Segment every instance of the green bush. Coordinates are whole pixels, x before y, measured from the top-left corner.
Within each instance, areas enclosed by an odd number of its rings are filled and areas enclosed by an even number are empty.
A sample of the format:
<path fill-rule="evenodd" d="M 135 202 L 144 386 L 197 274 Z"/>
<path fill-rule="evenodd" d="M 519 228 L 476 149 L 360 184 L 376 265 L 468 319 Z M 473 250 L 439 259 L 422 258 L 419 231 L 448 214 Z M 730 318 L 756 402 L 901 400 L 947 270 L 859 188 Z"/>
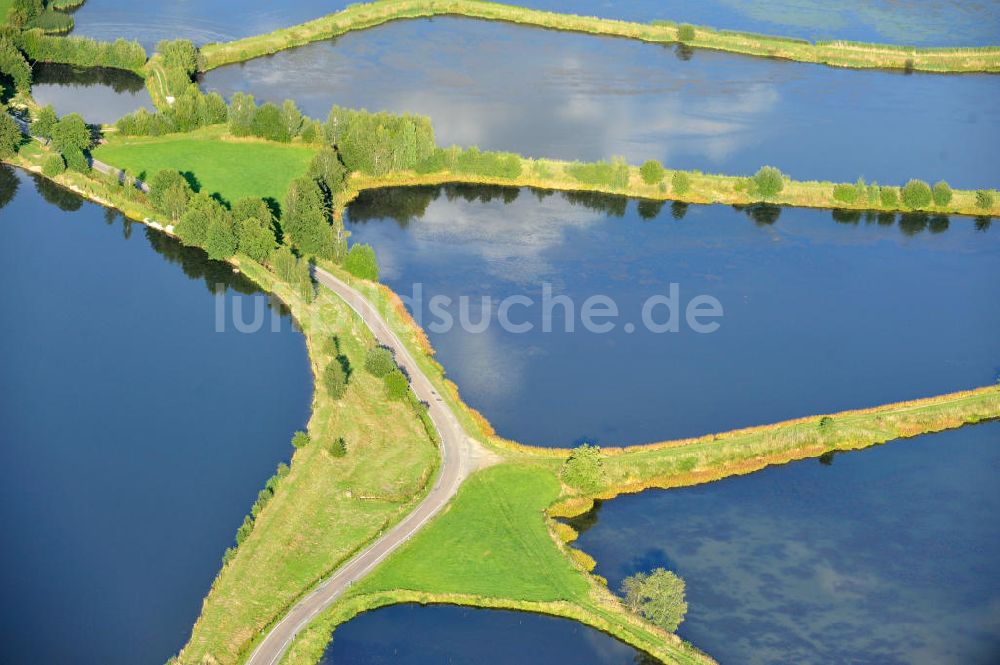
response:
<path fill-rule="evenodd" d="M 108 67 L 140 72 L 148 59 L 145 50 L 138 42 L 118 39 L 113 42 L 99 42 L 93 39 L 84 37 L 60 37 L 48 36 L 38 31 L 22 32 L 18 37 L 18 46 L 32 61 L 67 64 L 82 67 Z"/>
<path fill-rule="evenodd" d="M 992 209 L 994 202 L 994 193 L 990 190 L 981 189 L 976 191 L 976 206 L 981 209 L 986 210 Z"/>
<path fill-rule="evenodd" d="M 364 364 L 366 371 L 376 377 L 382 378 L 398 367 L 391 351 L 383 346 L 377 346 L 368 350 Z"/>
<path fill-rule="evenodd" d="M 379 271 L 375 253 L 371 246 L 364 244 L 353 244 L 344 261 L 343 266 L 345 270 L 356 277 L 371 281 L 378 281 Z"/>
<path fill-rule="evenodd" d="M 896 188 L 884 186 L 880 188 L 880 199 L 882 207 L 893 208 L 898 207 L 898 193 Z"/>
<path fill-rule="evenodd" d="M 295 449 L 299 449 L 307 446 L 310 442 L 310 438 L 307 433 L 300 431 L 296 431 L 291 440 L 292 445 Z"/>
<path fill-rule="evenodd" d="M 207 229 L 204 247 L 210 259 L 217 260 L 224 260 L 230 258 L 237 251 L 237 239 L 231 219 L 223 217 L 219 217 L 210 222 Z"/>
<path fill-rule="evenodd" d="M 856 202 L 858 198 L 858 191 L 854 185 L 842 184 L 838 184 L 834 186 L 833 193 L 833 198 L 842 202 L 852 204 Z"/>
<path fill-rule="evenodd" d="M 42 174 L 48 177 L 53 177 L 63 173 L 66 169 L 66 164 L 63 157 L 59 154 L 50 154 L 44 161 L 42 167 Z"/>
<path fill-rule="evenodd" d="M 342 437 L 337 437 L 330 441 L 327 447 L 327 451 L 332 457 L 339 458 L 346 456 L 347 452 L 346 440 Z"/>
<path fill-rule="evenodd" d="M 682 195 L 688 192 L 691 186 L 691 180 L 689 175 L 682 171 L 675 171 L 671 179 L 671 186 L 672 190 L 675 194 Z"/>
<path fill-rule="evenodd" d="M 629 182 L 629 171 L 628 166 L 622 158 L 615 158 L 612 162 L 602 161 L 590 163 L 574 163 L 567 166 L 566 170 L 569 175 L 580 182 L 591 185 L 608 187 L 615 189 L 623 189 L 627 187 Z"/>
<path fill-rule="evenodd" d="M 409 388 L 409 383 L 407 378 L 400 369 L 396 368 L 386 375 L 383 378 L 387 396 L 391 399 L 402 399 L 407 395 Z"/>
<path fill-rule="evenodd" d="M 764 166 L 759 169 L 757 173 L 753 176 L 752 180 L 756 194 L 761 198 L 765 200 L 772 198 L 781 192 L 784 187 L 784 177 L 780 170 L 771 166 Z"/>
<path fill-rule="evenodd" d="M 940 206 L 947 206 L 952 201 L 953 193 L 947 182 L 943 181 L 939 181 L 934 185 L 932 194 L 935 205 Z"/>
<path fill-rule="evenodd" d="M 72 17 L 64 13 L 50 10 L 45 10 L 30 21 L 25 27 L 31 29 L 31 28 L 38 29 L 47 34 L 65 34 L 71 31 L 74 26 L 74 21 Z"/>
<path fill-rule="evenodd" d="M 566 484 L 586 492 L 593 492 L 602 486 L 604 482 L 604 469 L 600 446 L 585 443 L 574 449 L 564 464 L 561 473 L 561 478 Z"/>
<path fill-rule="evenodd" d="M 693 26 L 689 24 L 683 24 L 678 27 L 677 32 L 678 40 L 685 43 L 692 41 L 695 37 L 695 30 Z"/>
<path fill-rule="evenodd" d="M 90 164 L 85 154 L 80 150 L 69 148 L 63 155 L 68 169 L 83 173 L 90 172 Z"/>
<path fill-rule="evenodd" d="M 930 205 L 932 198 L 932 194 L 930 186 L 926 182 L 912 178 L 902 189 L 901 194 L 902 201 L 908 208 L 915 209 L 925 208 Z"/>
<path fill-rule="evenodd" d="M 640 173 L 643 180 L 646 184 L 651 185 L 658 183 L 664 178 L 665 171 L 661 163 L 656 160 L 647 160 L 640 168 Z"/>
<path fill-rule="evenodd" d="M 339 359 L 335 359 L 328 364 L 323 373 L 323 384 L 329 395 L 333 398 L 338 400 L 345 394 L 348 379 Z"/>

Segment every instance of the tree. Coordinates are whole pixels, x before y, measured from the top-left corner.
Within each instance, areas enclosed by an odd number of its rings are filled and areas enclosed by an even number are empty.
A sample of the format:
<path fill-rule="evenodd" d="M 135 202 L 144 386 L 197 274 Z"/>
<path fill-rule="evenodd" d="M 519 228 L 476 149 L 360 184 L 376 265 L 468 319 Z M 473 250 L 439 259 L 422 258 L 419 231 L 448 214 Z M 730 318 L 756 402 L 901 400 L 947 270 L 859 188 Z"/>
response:
<path fill-rule="evenodd" d="M 342 190 L 348 174 L 346 166 L 341 162 L 339 154 L 332 148 L 326 146 L 316 154 L 310 165 L 309 176 L 318 181 L 325 191 L 328 199 Z"/>
<path fill-rule="evenodd" d="M 44 161 L 42 167 L 42 173 L 47 177 L 53 177 L 63 173 L 66 169 L 66 164 L 63 157 L 59 154 L 54 153 L 47 156 Z"/>
<path fill-rule="evenodd" d="M 306 447 L 310 442 L 310 438 L 307 433 L 300 431 L 296 431 L 291 440 L 292 445 L 296 449 L 300 449 Z"/>
<path fill-rule="evenodd" d="M 919 209 L 928 207 L 932 200 L 932 192 L 930 187 L 926 182 L 912 178 L 902 189 L 901 196 L 904 204 L 911 209 Z"/>
<path fill-rule="evenodd" d="M 197 71 L 198 50 L 190 40 L 178 39 L 173 41 L 162 40 L 157 44 L 156 49 L 162 56 L 164 68 L 175 69 L 185 72 L 189 78 Z"/>
<path fill-rule="evenodd" d="M 671 186 L 674 193 L 678 195 L 682 195 L 689 191 L 691 186 L 690 177 L 688 174 L 682 171 L 675 171 L 671 179 Z"/>
<path fill-rule="evenodd" d="M 281 110 L 281 120 L 284 126 L 287 136 L 291 139 L 298 136 L 303 126 L 303 116 L 293 100 L 286 99 L 283 104 Z"/>
<path fill-rule="evenodd" d="M 338 458 L 346 456 L 347 451 L 346 440 L 342 437 L 337 437 L 331 441 L 327 449 L 329 453 L 332 457 Z"/>
<path fill-rule="evenodd" d="M 219 260 L 225 260 L 232 256 L 237 251 L 237 240 L 231 220 L 224 217 L 218 217 L 210 221 L 207 228 L 205 242 L 205 249 L 210 259 Z"/>
<path fill-rule="evenodd" d="M 52 133 L 57 122 L 58 118 L 51 104 L 41 109 L 31 126 L 31 130 L 34 135 L 43 138 L 48 139 L 52 139 Z"/>
<path fill-rule="evenodd" d="M 359 278 L 377 282 L 379 273 L 375 253 L 372 247 L 366 244 L 353 244 L 343 263 L 344 268 L 351 274 Z"/>
<path fill-rule="evenodd" d="M 754 189 L 761 199 L 766 200 L 775 196 L 783 190 L 784 186 L 784 177 L 780 170 L 774 167 L 768 166 L 764 166 L 759 169 L 752 179 Z"/>
<path fill-rule="evenodd" d="M 5 110 L 0 109 L 0 158 L 8 158 L 14 155 L 18 150 L 24 138 L 19 125 Z"/>
<path fill-rule="evenodd" d="M 323 194 L 318 184 L 312 178 L 304 177 L 295 180 L 290 184 L 283 209 L 283 228 L 287 233 L 293 245 L 304 255 L 331 259 L 334 253 L 334 245 L 329 221 L 330 217 L 324 201 Z"/>
<path fill-rule="evenodd" d="M 79 114 L 73 113 L 62 117 L 54 126 L 52 132 L 52 143 L 56 150 L 65 155 L 72 151 L 87 151 L 91 145 L 91 133 L 84 120 Z"/>
<path fill-rule="evenodd" d="M 934 203 L 938 206 L 947 206 L 951 201 L 953 197 L 953 193 L 948 183 L 944 181 L 940 181 L 934 184 L 932 192 Z"/>
<path fill-rule="evenodd" d="M 407 378 L 400 369 L 396 368 L 383 377 L 385 387 L 387 396 L 391 399 L 397 400 L 405 397 L 409 389 L 409 382 Z"/>
<path fill-rule="evenodd" d="M 188 210 L 183 213 L 176 225 L 175 230 L 177 234 L 185 244 L 197 246 L 201 246 L 205 244 L 207 238 L 210 221 L 208 215 L 202 210 L 196 208 Z"/>
<path fill-rule="evenodd" d="M 228 110 L 229 132 L 235 136 L 247 136 L 251 134 L 251 130 L 255 117 L 257 108 L 253 96 L 241 92 L 233 93 Z"/>
<path fill-rule="evenodd" d="M 328 364 L 323 373 L 323 384 L 330 396 L 335 399 L 339 400 L 345 393 L 347 384 L 347 378 L 342 365 L 338 359 L 335 359 Z"/>
<path fill-rule="evenodd" d="M 178 171 L 164 169 L 155 173 L 148 183 L 150 201 L 156 211 L 167 216 L 175 224 L 184 213 L 193 194 L 190 184 Z"/>
<path fill-rule="evenodd" d="M 384 377 L 397 367 L 394 356 L 390 350 L 381 346 L 376 346 L 368 350 L 365 360 L 364 366 L 367 371 L 374 376 L 380 378 Z"/>
<path fill-rule="evenodd" d="M 644 182 L 650 185 L 656 184 L 662 180 L 665 173 L 665 171 L 661 163 L 656 160 L 647 160 L 640 168 L 640 173 Z"/>
<path fill-rule="evenodd" d="M 603 484 L 604 476 L 604 470 L 600 446 L 585 443 L 574 449 L 564 464 L 561 473 L 561 478 L 566 484 L 586 492 L 597 490 Z"/>
<path fill-rule="evenodd" d="M 678 27 L 677 31 L 678 41 L 685 43 L 692 41 L 695 36 L 695 30 L 693 26 L 689 24 L 683 24 Z"/>
<path fill-rule="evenodd" d="M 277 244 L 274 229 L 274 218 L 270 208 L 264 200 L 258 198 L 249 197 L 238 200 L 234 203 L 232 209 L 232 216 L 235 223 L 238 249 L 245 254 L 256 261 L 261 262 L 267 261 Z"/>
<path fill-rule="evenodd" d="M 250 134 L 269 140 L 279 142 L 288 142 L 291 138 L 284 123 L 281 110 L 275 104 L 268 102 L 259 107 L 254 114 L 250 129 Z"/>
<path fill-rule="evenodd" d="M 685 585 L 683 580 L 674 573 L 658 567 L 649 574 L 640 572 L 626 578 L 623 582 L 621 589 L 625 604 L 632 611 L 642 616 L 656 625 L 670 632 L 675 632 L 683 620 L 688 608 L 685 598 Z"/>

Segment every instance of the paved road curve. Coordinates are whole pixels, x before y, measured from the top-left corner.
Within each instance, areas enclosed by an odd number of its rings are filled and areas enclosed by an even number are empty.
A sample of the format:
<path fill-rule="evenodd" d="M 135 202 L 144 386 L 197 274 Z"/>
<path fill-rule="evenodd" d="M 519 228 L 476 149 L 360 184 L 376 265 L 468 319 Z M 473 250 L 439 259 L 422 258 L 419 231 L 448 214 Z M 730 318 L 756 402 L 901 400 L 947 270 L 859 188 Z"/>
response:
<path fill-rule="evenodd" d="M 392 349 L 399 364 L 411 378 L 411 386 L 418 398 L 429 405 L 429 414 L 441 438 L 442 465 L 438 480 L 429 494 L 407 517 L 343 566 L 296 604 L 286 616 L 272 628 L 247 661 L 247 665 L 278 665 L 296 635 L 355 582 L 363 577 L 392 552 L 406 541 L 440 511 L 455 494 L 461 482 L 477 469 L 489 463 L 491 456 L 476 443 L 468 438 L 454 415 L 409 353 L 373 306 L 358 292 L 326 271 L 316 268 L 317 281 L 337 294 L 359 314 L 374 334 L 378 342 Z"/>

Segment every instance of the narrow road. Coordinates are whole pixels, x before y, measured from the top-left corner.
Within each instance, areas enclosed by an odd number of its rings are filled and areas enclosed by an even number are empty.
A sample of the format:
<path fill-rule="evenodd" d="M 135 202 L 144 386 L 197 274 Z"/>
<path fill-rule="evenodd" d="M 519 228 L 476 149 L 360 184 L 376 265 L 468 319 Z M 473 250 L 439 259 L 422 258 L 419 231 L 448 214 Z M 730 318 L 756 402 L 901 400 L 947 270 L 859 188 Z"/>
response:
<path fill-rule="evenodd" d="M 354 583 L 362 578 L 391 553 L 410 538 L 445 506 L 457 491 L 461 483 L 474 471 L 489 464 L 493 457 L 478 444 L 467 437 L 455 416 L 409 353 L 374 307 L 356 290 L 324 270 L 317 268 L 315 275 L 318 282 L 338 295 L 358 314 L 372 331 L 378 342 L 394 351 L 398 363 L 410 377 L 412 389 L 418 398 L 429 405 L 429 414 L 441 438 L 442 465 L 437 482 L 425 499 L 404 519 L 367 548 L 349 561 L 297 603 L 281 621 L 272 628 L 247 661 L 247 665 L 277 665 L 298 633 Z"/>

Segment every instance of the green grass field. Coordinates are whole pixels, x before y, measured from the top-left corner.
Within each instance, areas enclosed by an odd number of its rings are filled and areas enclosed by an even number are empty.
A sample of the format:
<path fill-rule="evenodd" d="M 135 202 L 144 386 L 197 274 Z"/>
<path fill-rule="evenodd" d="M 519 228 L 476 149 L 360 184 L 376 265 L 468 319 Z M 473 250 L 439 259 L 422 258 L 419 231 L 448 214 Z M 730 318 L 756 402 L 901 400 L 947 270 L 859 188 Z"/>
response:
<path fill-rule="evenodd" d="M 559 482 L 549 471 L 528 466 L 506 465 L 481 471 L 466 482 L 448 511 L 419 533 L 362 585 L 367 592 L 400 589 L 441 593 L 462 593 L 530 601 L 572 600 L 586 602 L 589 585 L 558 548 L 548 533 L 543 512 L 560 494 Z"/>
<path fill-rule="evenodd" d="M 200 185 L 201 191 L 219 195 L 230 203 L 240 198 L 250 196 L 283 200 L 291 180 L 304 174 L 315 152 L 315 147 L 274 143 L 256 140 L 227 139 L 220 125 L 185 134 L 174 134 L 158 137 L 124 138 L 111 136 L 108 142 L 98 147 L 93 153 L 96 159 L 126 170 L 144 180 L 163 168 L 192 173 Z"/>

